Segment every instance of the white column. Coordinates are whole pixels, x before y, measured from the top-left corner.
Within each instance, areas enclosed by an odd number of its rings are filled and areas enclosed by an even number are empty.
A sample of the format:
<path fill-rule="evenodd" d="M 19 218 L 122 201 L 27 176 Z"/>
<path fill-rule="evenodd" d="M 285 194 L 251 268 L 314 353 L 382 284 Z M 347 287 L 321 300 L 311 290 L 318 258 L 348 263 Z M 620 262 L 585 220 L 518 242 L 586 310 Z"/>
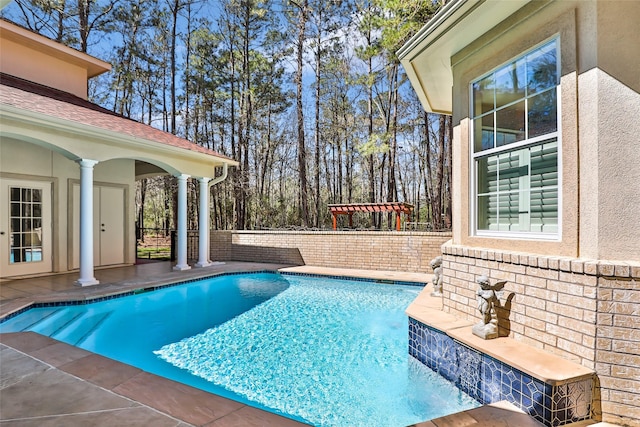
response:
<path fill-rule="evenodd" d="M 177 263 L 172 269 L 178 271 L 187 270 L 191 268 L 187 263 L 187 181 L 189 175 L 182 174 L 177 177 L 178 183 L 178 200 L 177 223 Z"/>
<path fill-rule="evenodd" d="M 196 267 L 205 267 L 211 265 L 209 257 L 209 189 L 208 185 L 210 178 L 199 178 L 199 259 L 195 266 Z"/>
<path fill-rule="evenodd" d="M 79 220 L 80 224 L 79 261 L 79 270 L 80 278 L 75 282 L 81 286 L 87 286 L 99 284 L 99 281 L 94 278 L 94 247 L 93 224 L 94 215 L 93 210 L 93 168 L 99 161 L 85 159 L 81 159 L 77 161 L 80 166 L 80 215 Z"/>

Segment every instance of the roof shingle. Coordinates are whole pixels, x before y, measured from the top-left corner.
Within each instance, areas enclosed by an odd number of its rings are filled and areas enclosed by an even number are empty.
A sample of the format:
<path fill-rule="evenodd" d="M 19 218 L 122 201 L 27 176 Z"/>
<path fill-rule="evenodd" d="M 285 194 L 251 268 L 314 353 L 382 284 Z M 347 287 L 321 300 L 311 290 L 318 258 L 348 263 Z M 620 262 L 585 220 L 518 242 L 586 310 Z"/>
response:
<path fill-rule="evenodd" d="M 69 93 L 45 86 L 0 72 L 0 103 L 36 113 L 116 132 L 133 137 L 176 147 L 217 157 L 235 162 L 228 157 L 179 137 L 117 114 L 98 105 Z"/>

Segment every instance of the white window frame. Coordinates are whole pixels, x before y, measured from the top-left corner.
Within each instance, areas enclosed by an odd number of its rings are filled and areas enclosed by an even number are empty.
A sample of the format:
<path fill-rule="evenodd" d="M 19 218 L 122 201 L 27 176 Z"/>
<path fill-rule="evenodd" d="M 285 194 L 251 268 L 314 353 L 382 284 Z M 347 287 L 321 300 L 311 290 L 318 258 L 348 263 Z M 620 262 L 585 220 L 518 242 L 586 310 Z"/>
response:
<path fill-rule="evenodd" d="M 470 236 L 520 240 L 533 240 L 560 241 L 562 237 L 562 175 L 562 148 L 561 69 L 561 41 L 559 35 L 555 35 L 524 51 L 470 81 L 468 86 L 469 94 L 469 166 L 470 173 L 469 178 L 469 229 Z M 557 130 L 551 133 L 475 153 L 474 97 L 473 84 L 492 74 L 497 70 L 524 57 L 533 51 L 553 41 L 556 41 L 556 62 L 558 81 L 556 88 L 556 102 Z M 527 231 L 503 231 L 478 229 L 478 159 L 500 153 L 504 153 L 525 147 L 539 145 L 545 141 L 553 141 L 557 141 L 557 166 L 558 182 L 557 186 L 558 196 L 557 231 L 548 233 Z M 525 129 L 528 129 L 528 114 L 525 114 Z M 501 107 L 517 103 L 517 100 Z M 496 124 L 494 114 L 494 130 Z"/>

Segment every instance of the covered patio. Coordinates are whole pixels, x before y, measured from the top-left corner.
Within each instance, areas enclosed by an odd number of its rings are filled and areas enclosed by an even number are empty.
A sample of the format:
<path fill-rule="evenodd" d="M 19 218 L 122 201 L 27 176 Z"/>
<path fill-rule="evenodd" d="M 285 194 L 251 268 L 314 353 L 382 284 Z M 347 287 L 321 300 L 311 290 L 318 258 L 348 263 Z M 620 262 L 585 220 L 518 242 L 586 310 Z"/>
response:
<path fill-rule="evenodd" d="M 108 63 L 45 38 L 4 20 L 0 20 L 3 55 L 0 71 L 0 201 L 12 208 L 0 214 L 0 277 L 6 278 L 48 273 L 78 271 L 75 283 L 81 286 L 97 285 L 99 281 L 94 272 L 99 267 L 133 264 L 135 260 L 135 192 L 137 180 L 160 175 L 171 175 L 177 178 L 177 262 L 173 269 L 180 271 L 191 269 L 187 259 L 187 181 L 197 178 L 199 189 L 198 221 L 200 232 L 196 267 L 209 267 L 209 203 L 211 186 L 226 180 L 228 169 L 239 164 L 228 157 L 179 137 L 115 113 L 89 101 L 87 94 L 88 80 L 110 70 Z"/>

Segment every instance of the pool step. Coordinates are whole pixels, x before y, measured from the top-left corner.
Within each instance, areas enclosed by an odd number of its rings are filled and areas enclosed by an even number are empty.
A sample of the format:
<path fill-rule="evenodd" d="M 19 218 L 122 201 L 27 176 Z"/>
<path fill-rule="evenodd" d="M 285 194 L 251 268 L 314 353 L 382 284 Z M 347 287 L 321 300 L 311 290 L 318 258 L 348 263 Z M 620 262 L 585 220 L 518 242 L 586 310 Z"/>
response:
<path fill-rule="evenodd" d="M 51 307 L 46 309 L 36 310 L 29 310 L 16 318 L 16 322 L 12 326 L 14 330 L 22 332 L 30 330 L 41 322 L 45 322 L 49 317 L 60 311 L 60 308 Z"/>
<path fill-rule="evenodd" d="M 66 324 L 50 336 L 58 340 L 66 342 L 73 345 L 79 345 L 87 339 L 96 329 L 100 325 L 110 316 L 112 312 L 108 312 L 106 313 L 101 313 L 91 314 L 84 313 Z"/>
<path fill-rule="evenodd" d="M 28 330 L 33 331 L 46 336 L 52 336 L 57 332 L 65 327 L 81 316 L 81 313 L 71 312 L 64 309 L 59 309 L 29 327 Z"/>

